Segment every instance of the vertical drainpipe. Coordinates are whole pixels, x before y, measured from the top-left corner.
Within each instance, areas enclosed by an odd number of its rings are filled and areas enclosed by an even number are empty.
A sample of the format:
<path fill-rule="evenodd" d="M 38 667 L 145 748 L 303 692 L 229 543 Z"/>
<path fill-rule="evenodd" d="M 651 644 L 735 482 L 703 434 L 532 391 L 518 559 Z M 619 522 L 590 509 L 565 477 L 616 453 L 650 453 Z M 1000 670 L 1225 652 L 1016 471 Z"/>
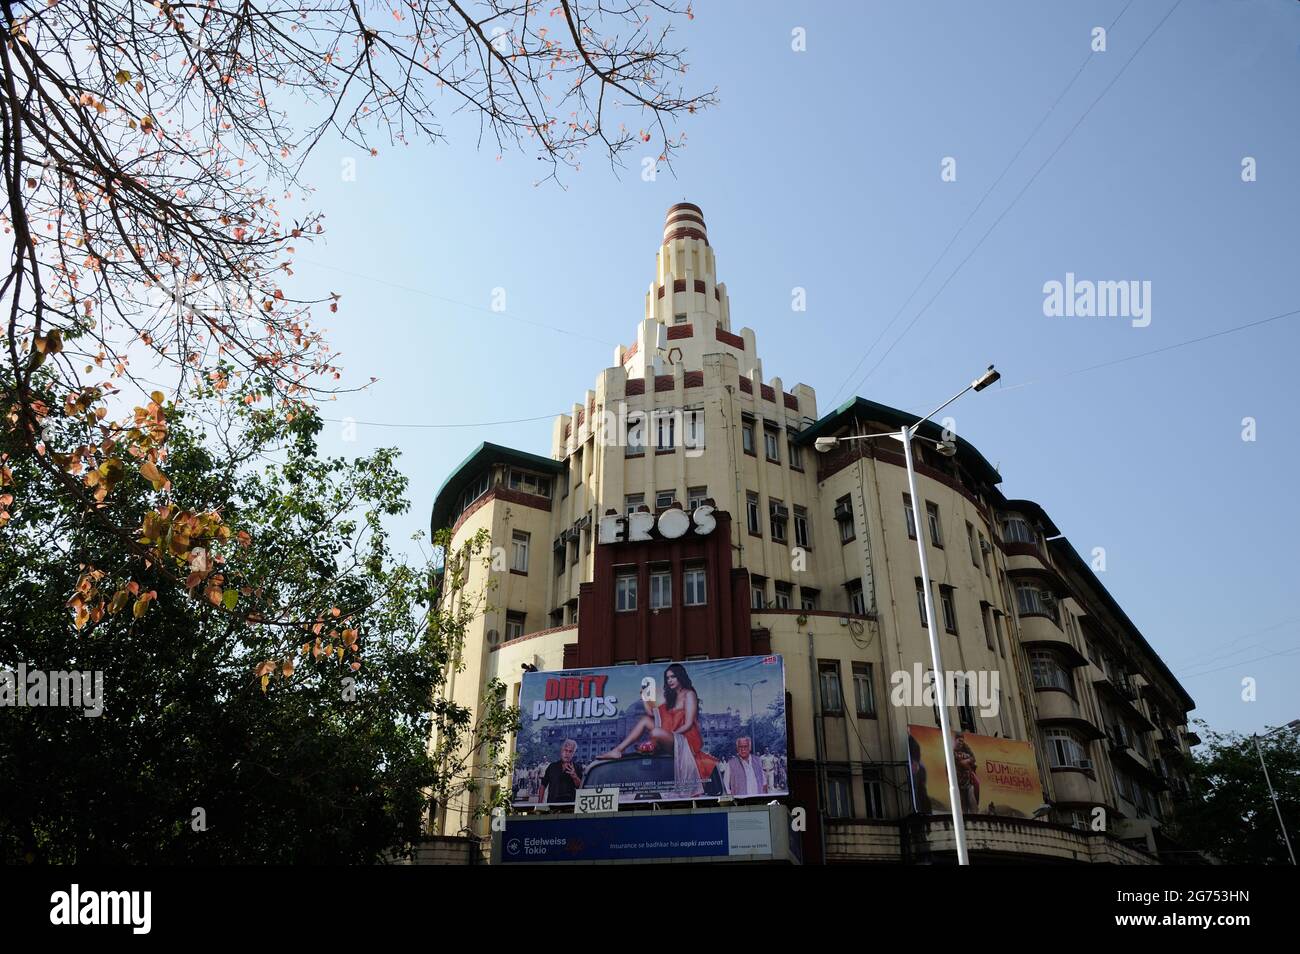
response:
<path fill-rule="evenodd" d="M 824 724 L 818 689 L 813 635 L 811 628 L 807 633 L 811 696 L 813 707 L 814 742 L 816 765 L 818 823 L 823 864 L 827 864 L 825 818 L 825 766 L 822 739 Z"/>

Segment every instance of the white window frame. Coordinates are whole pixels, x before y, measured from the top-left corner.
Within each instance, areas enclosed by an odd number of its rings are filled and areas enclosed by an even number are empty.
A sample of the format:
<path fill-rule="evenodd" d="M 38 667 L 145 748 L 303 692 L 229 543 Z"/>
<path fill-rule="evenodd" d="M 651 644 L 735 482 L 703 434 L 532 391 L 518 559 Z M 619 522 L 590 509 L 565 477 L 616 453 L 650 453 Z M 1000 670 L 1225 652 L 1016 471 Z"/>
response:
<path fill-rule="evenodd" d="M 670 609 L 672 605 L 672 575 L 670 570 L 655 570 L 650 573 L 650 610 Z"/>
<path fill-rule="evenodd" d="M 668 450 L 675 449 L 676 431 L 675 427 L 676 419 L 675 414 L 671 412 L 656 413 L 656 449 L 661 450 Z"/>
<path fill-rule="evenodd" d="M 636 573 L 621 573 L 616 576 L 616 612 L 634 612 L 637 608 L 637 590 L 638 578 Z"/>
<path fill-rule="evenodd" d="M 876 716 L 876 708 L 873 678 L 873 668 L 870 663 L 854 662 L 852 666 L 852 676 L 854 684 L 855 700 L 855 713 L 862 718 L 872 718 Z M 865 667 L 865 672 L 858 672 L 858 666 Z"/>
<path fill-rule="evenodd" d="M 529 568 L 530 534 L 520 531 L 512 531 L 512 560 L 511 569 L 526 574 Z"/>
<path fill-rule="evenodd" d="M 806 550 L 811 549 L 810 536 L 810 527 L 806 509 L 801 507 L 794 507 L 792 513 L 794 528 L 794 538 L 796 545 Z"/>
<path fill-rule="evenodd" d="M 707 604 L 707 579 L 704 567 L 686 567 L 683 571 L 684 606 L 701 606 Z"/>

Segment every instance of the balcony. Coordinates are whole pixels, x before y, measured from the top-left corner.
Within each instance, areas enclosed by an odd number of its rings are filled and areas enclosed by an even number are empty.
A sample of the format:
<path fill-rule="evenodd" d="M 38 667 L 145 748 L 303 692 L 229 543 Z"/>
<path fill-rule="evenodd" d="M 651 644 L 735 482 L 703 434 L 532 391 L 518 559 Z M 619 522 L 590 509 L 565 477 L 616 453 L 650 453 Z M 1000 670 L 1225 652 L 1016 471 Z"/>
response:
<path fill-rule="evenodd" d="M 1111 725 L 1104 728 L 1112 759 L 1135 769 L 1148 779 L 1156 779 L 1155 772 L 1147 758 L 1135 747 L 1137 743 L 1134 732 L 1122 726 Z"/>
<path fill-rule="evenodd" d="M 1148 726 L 1152 725 L 1146 714 L 1138 705 L 1138 692 L 1125 674 L 1114 669 L 1105 669 L 1099 672 L 1094 669 L 1093 683 L 1100 693 L 1107 696 L 1113 701 L 1122 705 L 1126 714 Z"/>
<path fill-rule="evenodd" d="M 1092 771 L 1079 768 L 1065 767 L 1051 767 L 1051 781 L 1054 803 L 1089 805 L 1104 804 L 1106 800 L 1100 785 Z"/>
<path fill-rule="evenodd" d="M 1051 571 L 1051 566 L 1045 554 L 1040 550 L 1036 544 L 1016 541 L 1005 541 L 1003 547 L 1006 554 L 1008 569 L 1014 571 L 1022 570 L 1033 571 Z"/>
<path fill-rule="evenodd" d="M 1021 615 L 1019 627 L 1021 643 L 1028 648 L 1053 649 L 1059 651 L 1065 662 L 1074 669 L 1088 664 L 1087 658 L 1071 641 L 1068 635 L 1049 617 L 1037 615 Z"/>
<path fill-rule="evenodd" d="M 1067 725 L 1080 731 L 1090 738 L 1100 739 L 1106 736 L 1101 727 L 1085 714 L 1075 698 L 1065 691 L 1048 687 L 1036 687 L 1035 695 L 1037 712 L 1037 721 L 1041 724 L 1052 724 Z"/>

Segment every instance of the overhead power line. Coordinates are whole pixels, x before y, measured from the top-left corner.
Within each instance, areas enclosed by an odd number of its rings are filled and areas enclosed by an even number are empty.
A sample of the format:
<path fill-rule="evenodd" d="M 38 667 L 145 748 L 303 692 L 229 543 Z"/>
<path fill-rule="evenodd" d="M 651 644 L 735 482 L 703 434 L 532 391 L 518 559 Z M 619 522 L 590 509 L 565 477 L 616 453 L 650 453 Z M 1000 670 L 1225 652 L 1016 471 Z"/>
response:
<path fill-rule="evenodd" d="M 884 353 L 860 380 L 852 391 L 858 392 L 866 381 L 905 337 L 958 273 L 977 251 L 1065 145 L 1098 104 L 1114 86 L 1148 43 L 1181 4 L 1183 0 L 1177 0 L 1170 9 L 1147 35 L 1117 73 L 1077 120 L 1058 145 L 1053 150 L 974 246 L 961 260 L 936 291 L 922 307 Z"/>
<path fill-rule="evenodd" d="M 993 192 L 1001 182 L 1054 111 L 1095 57 L 1094 53 L 1089 53 L 1064 87 L 1006 164 L 1002 170 L 955 232 L 898 309 L 877 336 L 835 392 L 830 406 L 838 406 L 844 389 L 885 335 L 904 311 Z M 1129 1 L 1106 29 L 1111 30 L 1125 14 L 1133 1 Z"/>

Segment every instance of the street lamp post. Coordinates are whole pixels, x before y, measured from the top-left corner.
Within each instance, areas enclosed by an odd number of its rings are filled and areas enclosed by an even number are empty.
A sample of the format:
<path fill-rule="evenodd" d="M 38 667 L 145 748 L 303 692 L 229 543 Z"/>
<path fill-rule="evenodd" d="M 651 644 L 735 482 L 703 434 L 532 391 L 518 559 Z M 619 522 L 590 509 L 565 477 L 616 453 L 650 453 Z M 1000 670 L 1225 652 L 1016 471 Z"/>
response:
<path fill-rule="evenodd" d="M 1262 748 L 1259 743 L 1261 736 L 1257 732 L 1252 737 L 1261 765 L 1269 792 L 1280 826 L 1292 865 L 1296 867 L 1296 859 L 1282 815 L 1277 794 L 1273 788 L 1263 756 Z M 1277 727 L 1265 733 L 1264 738 L 1284 729 L 1300 729 L 1300 720 L 1294 720 L 1286 725 Z"/>
<path fill-rule="evenodd" d="M 926 619 L 934 677 L 934 682 L 948 781 L 948 789 L 959 866 L 969 864 L 953 742 L 945 692 L 945 680 L 933 595 L 930 584 L 929 567 L 920 497 L 917 490 L 915 469 L 911 444 L 920 426 L 969 391 L 981 391 L 999 379 L 1000 375 L 991 364 L 985 373 L 936 409 L 900 431 L 876 434 L 817 438 L 814 449 L 824 454 L 843 440 L 863 440 L 881 437 L 894 437 L 902 441 L 917 542 Z M 944 442 L 937 442 L 945 452 L 952 448 Z"/>

